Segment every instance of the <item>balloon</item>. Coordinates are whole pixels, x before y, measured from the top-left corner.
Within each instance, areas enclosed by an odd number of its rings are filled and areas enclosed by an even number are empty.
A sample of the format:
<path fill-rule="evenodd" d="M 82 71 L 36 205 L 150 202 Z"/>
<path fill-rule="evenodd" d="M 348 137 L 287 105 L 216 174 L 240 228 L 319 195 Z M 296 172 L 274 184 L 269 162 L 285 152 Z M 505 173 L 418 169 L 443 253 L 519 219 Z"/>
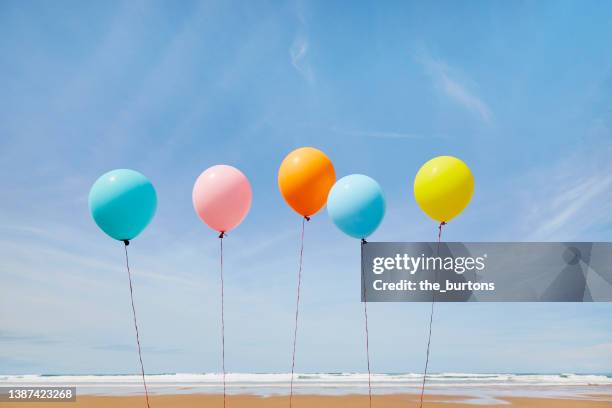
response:
<path fill-rule="evenodd" d="M 213 230 L 224 233 L 233 229 L 243 221 L 250 209 L 252 201 L 252 190 L 248 179 L 241 171 L 234 167 L 227 165 L 215 165 L 205 170 L 197 179 L 193 187 L 192 198 L 194 208 L 199 217 Z"/>
<path fill-rule="evenodd" d="M 324 153 L 317 149 L 310 147 L 301 147 L 288 154 L 281 164 L 278 174 L 278 183 L 280 191 L 288 205 L 299 214 L 305 217 L 309 217 L 319 211 L 326 203 L 328 194 L 335 181 L 335 172 L 332 162 Z"/>
<path fill-rule="evenodd" d="M 143 175 L 136 171 L 128 169 L 116 169 L 102 175 L 92 186 L 89 195 L 89 207 L 91 215 L 100 229 L 114 239 L 123 241 L 133 239 L 143 231 L 152 219 L 156 211 L 157 203 L 157 198 L 155 190 L 151 182 Z"/>
<path fill-rule="evenodd" d="M 418 172 L 414 181 L 414 195 L 419 206 L 429 217 L 440 222 L 448 222 L 462 212 L 470 202 L 474 188 L 474 179 L 469 167 L 460 159 L 450 156 L 439 156 L 425 163 Z"/>
<path fill-rule="evenodd" d="M 365 239 L 375 231 L 380 224 L 385 214 L 385 201 L 381 187 L 375 180 L 367 176 L 359 174 L 354 174 L 342 178 L 335 183 L 328 196 L 327 207 L 328 214 L 336 226 L 347 235 L 360 239 Z"/>

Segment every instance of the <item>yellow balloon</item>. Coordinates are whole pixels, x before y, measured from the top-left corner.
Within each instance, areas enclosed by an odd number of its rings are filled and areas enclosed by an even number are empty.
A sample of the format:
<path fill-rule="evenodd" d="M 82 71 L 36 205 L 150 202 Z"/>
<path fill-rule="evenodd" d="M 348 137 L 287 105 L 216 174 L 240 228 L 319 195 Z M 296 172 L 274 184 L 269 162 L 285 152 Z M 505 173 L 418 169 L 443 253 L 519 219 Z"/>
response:
<path fill-rule="evenodd" d="M 473 194 L 474 186 L 474 181 L 472 173 L 468 166 L 460 159 L 450 156 L 440 156 L 430 160 L 419 169 L 414 181 L 414 195 L 419 206 L 429 217 L 440 222 L 447 222 L 459 215 L 468 205 Z"/>

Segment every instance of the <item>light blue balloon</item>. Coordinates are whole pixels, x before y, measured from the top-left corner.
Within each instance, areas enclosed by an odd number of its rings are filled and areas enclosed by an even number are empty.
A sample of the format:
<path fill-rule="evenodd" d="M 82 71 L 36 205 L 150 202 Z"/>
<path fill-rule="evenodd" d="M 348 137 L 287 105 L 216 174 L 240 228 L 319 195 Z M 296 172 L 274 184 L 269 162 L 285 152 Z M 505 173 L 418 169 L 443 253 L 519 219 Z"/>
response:
<path fill-rule="evenodd" d="M 157 205 L 157 198 L 155 190 L 151 182 L 143 175 L 136 171 L 128 169 L 116 169 L 102 175 L 93 185 L 89 194 L 89 207 L 91 215 L 99 228 L 112 238 L 119 240 L 131 240 L 141 233 L 151 221 L 155 213 Z"/>
<path fill-rule="evenodd" d="M 336 226 L 347 235 L 360 239 L 365 239 L 377 229 L 384 217 L 386 205 L 383 193 L 379 184 L 370 177 L 359 174 L 354 174 L 342 178 L 336 182 L 330 191 L 327 202 L 327 210 L 330 217 Z"/>

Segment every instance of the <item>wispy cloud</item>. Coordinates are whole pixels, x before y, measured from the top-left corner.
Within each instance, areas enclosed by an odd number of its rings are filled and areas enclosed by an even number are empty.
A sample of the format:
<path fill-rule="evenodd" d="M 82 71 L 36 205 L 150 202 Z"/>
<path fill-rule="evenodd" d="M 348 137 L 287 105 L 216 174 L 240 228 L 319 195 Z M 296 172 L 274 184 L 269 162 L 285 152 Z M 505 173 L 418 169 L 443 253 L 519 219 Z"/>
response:
<path fill-rule="evenodd" d="M 335 133 L 348 136 L 359 137 L 382 139 L 422 139 L 426 137 L 424 136 L 413 133 L 405 133 L 393 131 L 368 130 L 352 129 L 347 129 L 336 127 L 332 127 L 331 131 Z"/>
<path fill-rule="evenodd" d="M 119 344 L 108 344 L 106 345 L 102 345 L 92 346 L 91 348 L 95 350 L 107 351 L 116 352 L 129 352 L 134 353 L 137 349 L 137 345 Z M 183 350 L 178 348 L 168 347 L 144 346 L 142 348 L 143 352 L 151 353 L 164 354 L 173 354 L 182 352 Z"/>
<path fill-rule="evenodd" d="M 587 239 L 586 233 L 592 236 L 598 226 L 612 222 L 612 212 L 607 204 L 612 200 L 612 166 L 606 161 L 612 146 L 599 146 L 599 151 L 590 150 L 578 152 L 548 168 L 537 168 L 522 176 L 520 180 L 528 180 L 521 195 L 524 216 L 521 228 L 527 231 L 526 238 L 534 241 Z"/>
<path fill-rule="evenodd" d="M 421 64 L 427 73 L 432 79 L 436 87 L 449 98 L 470 112 L 484 122 L 488 124 L 492 123 L 493 117 L 491 110 L 481 97 L 478 96 L 473 89 L 474 85 L 469 86 L 454 69 L 444 62 L 422 53 L 414 59 Z"/>
<path fill-rule="evenodd" d="M 602 178 L 598 175 L 594 175 L 587 178 L 579 180 L 569 188 L 558 191 L 556 195 L 551 197 L 550 203 L 547 207 L 549 211 L 549 216 L 535 229 L 533 237 L 551 237 L 556 236 L 575 220 L 582 217 L 587 214 L 591 217 L 595 217 L 597 213 L 593 213 L 587 208 L 600 198 L 603 194 L 612 189 L 612 174 Z M 582 224 L 586 226 L 591 226 L 591 224 Z"/>
<path fill-rule="evenodd" d="M 59 341 L 43 335 L 39 334 L 30 334 L 0 331 L 0 343 L 15 343 L 35 345 L 46 345 L 59 343 Z"/>
<path fill-rule="evenodd" d="M 314 76 L 313 71 L 307 59 L 309 48 L 309 42 L 307 37 L 299 33 L 294 40 L 289 50 L 291 62 L 294 68 L 311 84 L 314 80 Z"/>

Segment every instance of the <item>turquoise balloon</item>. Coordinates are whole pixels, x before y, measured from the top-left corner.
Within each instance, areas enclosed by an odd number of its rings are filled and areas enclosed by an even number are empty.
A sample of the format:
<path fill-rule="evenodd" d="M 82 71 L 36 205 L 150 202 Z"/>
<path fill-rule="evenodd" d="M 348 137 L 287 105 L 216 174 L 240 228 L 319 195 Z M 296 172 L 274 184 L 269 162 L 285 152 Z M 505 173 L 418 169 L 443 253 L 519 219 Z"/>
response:
<path fill-rule="evenodd" d="M 327 202 L 327 211 L 334 224 L 344 233 L 354 238 L 365 239 L 377 229 L 384 217 L 386 205 L 381 186 L 374 180 L 366 175 L 354 174 L 342 178 L 336 182 L 330 191 Z"/>
<path fill-rule="evenodd" d="M 89 194 L 89 208 L 92 217 L 100 229 L 115 240 L 131 240 L 141 233 L 151 221 L 155 213 L 157 205 L 157 198 L 155 190 L 151 182 L 143 175 L 136 171 L 128 169 L 117 169 L 104 174 L 93 184 Z"/>

